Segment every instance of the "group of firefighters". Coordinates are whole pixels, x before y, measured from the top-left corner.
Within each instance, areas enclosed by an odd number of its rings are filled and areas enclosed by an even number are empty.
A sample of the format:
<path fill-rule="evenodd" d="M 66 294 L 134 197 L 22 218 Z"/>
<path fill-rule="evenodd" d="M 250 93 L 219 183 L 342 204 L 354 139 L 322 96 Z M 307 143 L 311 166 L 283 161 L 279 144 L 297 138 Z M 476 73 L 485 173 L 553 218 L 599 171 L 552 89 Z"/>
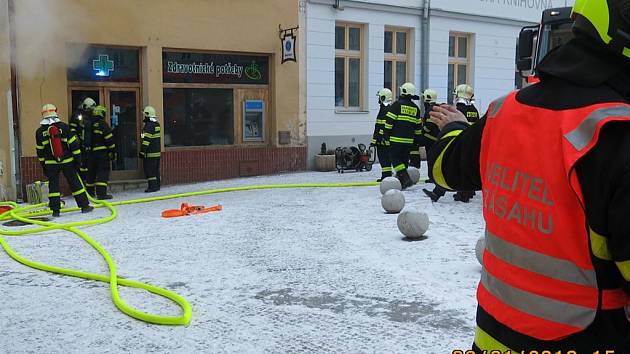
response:
<path fill-rule="evenodd" d="M 424 147 L 428 152 L 437 140 L 440 131 L 429 115 L 434 106 L 439 105 L 437 92 L 432 89 L 427 89 L 423 92 L 421 97 L 416 94 L 416 88 L 414 84 L 406 82 L 399 89 L 399 99 L 393 103 L 393 92 L 387 88 L 381 89 L 377 94 L 380 107 L 376 122 L 371 144 L 375 146 L 382 171 L 382 176 L 377 181 L 390 177 L 394 174 L 401 181 L 402 190 L 410 187 L 413 183 L 407 171 L 408 166 L 420 169 L 421 165 L 420 147 Z M 470 85 L 462 84 L 455 88 L 453 95 L 454 103 L 459 111 L 461 111 L 470 123 L 474 123 L 479 120 L 479 114 L 474 104 L 474 90 Z M 436 184 L 434 190 L 423 189 L 424 193 L 436 203 L 448 190 Z M 455 200 L 467 203 L 475 195 L 475 191 L 457 191 L 454 196 Z M 423 111 L 412 101 L 422 99 Z"/>
<path fill-rule="evenodd" d="M 42 108 L 42 119 L 35 135 L 37 156 L 49 184 L 49 206 L 54 217 L 59 217 L 61 208 L 60 173 L 65 176 L 75 200 L 84 214 L 94 209 L 89 203 L 88 195 L 100 200 L 112 199 L 112 195 L 108 193 L 108 185 L 112 161 L 117 160 L 117 151 L 112 129 L 105 119 L 107 111 L 105 107 L 97 104 L 95 99 L 85 98 L 67 124 L 60 120 L 56 106 L 52 104 L 45 104 Z M 138 157 L 144 160 L 144 173 L 148 184 L 147 193 L 160 191 L 161 128 L 156 116 L 156 110 L 151 106 L 146 106 L 143 111 L 144 124 Z"/>

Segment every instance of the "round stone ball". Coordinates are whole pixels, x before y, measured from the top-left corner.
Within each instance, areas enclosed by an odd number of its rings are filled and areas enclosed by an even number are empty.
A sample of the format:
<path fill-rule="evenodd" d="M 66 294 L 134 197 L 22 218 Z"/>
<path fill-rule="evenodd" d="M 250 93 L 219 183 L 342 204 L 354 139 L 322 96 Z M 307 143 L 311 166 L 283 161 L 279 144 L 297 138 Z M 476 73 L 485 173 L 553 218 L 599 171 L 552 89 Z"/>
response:
<path fill-rule="evenodd" d="M 418 238 L 422 237 L 429 227 L 429 218 L 426 213 L 415 210 L 405 210 L 399 214 L 397 221 L 398 228 L 402 234 L 409 238 Z"/>
<path fill-rule="evenodd" d="M 380 190 L 383 195 L 389 190 L 393 189 L 398 190 L 402 190 L 402 187 L 400 181 L 395 177 L 387 177 L 381 181 L 380 186 Z"/>
<path fill-rule="evenodd" d="M 485 248 L 485 239 L 486 238 L 482 237 L 478 239 L 476 243 L 475 250 L 476 257 L 478 261 L 482 266 L 483 264 L 483 255 Z"/>
<path fill-rule="evenodd" d="M 419 182 L 420 178 L 420 170 L 414 167 L 409 167 L 407 170 L 410 178 L 413 183 L 413 184 L 417 184 Z"/>
<path fill-rule="evenodd" d="M 392 214 L 399 213 L 404 207 L 405 203 L 405 199 L 404 195 L 401 191 L 394 189 L 390 189 L 382 196 L 381 200 L 381 204 L 384 210 L 388 213 Z"/>

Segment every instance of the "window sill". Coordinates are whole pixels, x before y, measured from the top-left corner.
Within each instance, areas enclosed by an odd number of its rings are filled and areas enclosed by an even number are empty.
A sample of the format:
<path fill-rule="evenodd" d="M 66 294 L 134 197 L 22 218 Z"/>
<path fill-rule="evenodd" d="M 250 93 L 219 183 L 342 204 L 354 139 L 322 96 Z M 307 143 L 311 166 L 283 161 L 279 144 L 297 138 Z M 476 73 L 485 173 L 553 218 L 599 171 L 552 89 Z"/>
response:
<path fill-rule="evenodd" d="M 371 111 L 361 110 L 343 110 L 335 109 L 335 113 L 338 114 L 369 114 L 370 112 Z"/>

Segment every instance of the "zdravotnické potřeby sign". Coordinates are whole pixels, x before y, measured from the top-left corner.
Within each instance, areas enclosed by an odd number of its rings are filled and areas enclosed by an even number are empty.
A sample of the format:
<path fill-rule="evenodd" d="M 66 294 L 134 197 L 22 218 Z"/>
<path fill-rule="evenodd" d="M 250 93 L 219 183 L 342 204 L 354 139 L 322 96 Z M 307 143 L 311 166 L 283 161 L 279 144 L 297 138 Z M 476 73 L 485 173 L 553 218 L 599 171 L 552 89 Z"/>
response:
<path fill-rule="evenodd" d="M 269 81 L 269 60 L 267 56 L 222 54 L 200 53 L 170 52 L 163 52 L 163 82 L 168 83 L 211 83 L 234 84 L 255 84 L 266 85 Z"/>

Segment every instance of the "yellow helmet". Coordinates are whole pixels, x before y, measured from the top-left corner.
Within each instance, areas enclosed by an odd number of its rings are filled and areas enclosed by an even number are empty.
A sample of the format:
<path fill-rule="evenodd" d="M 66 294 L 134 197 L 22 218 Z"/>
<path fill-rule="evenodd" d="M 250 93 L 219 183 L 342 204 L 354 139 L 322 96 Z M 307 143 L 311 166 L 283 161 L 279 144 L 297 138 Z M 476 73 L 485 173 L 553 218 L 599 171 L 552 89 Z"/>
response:
<path fill-rule="evenodd" d="M 86 98 L 85 98 L 80 106 L 80 108 L 84 110 L 88 110 L 93 109 L 96 105 L 96 103 L 92 98 L 88 97 Z"/>
<path fill-rule="evenodd" d="M 393 100 L 393 94 L 391 90 L 387 88 L 382 88 L 377 94 L 377 95 L 379 99 L 379 103 L 384 103 L 382 104 L 389 105 Z"/>
<path fill-rule="evenodd" d="M 400 91 L 400 96 L 416 96 L 416 88 L 414 84 L 409 82 L 405 82 L 399 89 Z"/>
<path fill-rule="evenodd" d="M 575 21 L 574 26 L 574 30 L 585 33 L 592 38 L 616 52 L 630 59 L 630 3 L 626 0 L 576 0 L 572 12 L 572 16 Z"/>
<path fill-rule="evenodd" d="M 51 104 L 46 104 L 42 106 L 41 112 L 42 118 L 58 117 L 57 111 L 57 107 L 55 105 Z"/>
<path fill-rule="evenodd" d="M 104 118 L 106 113 L 106 109 L 105 107 L 101 105 L 98 105 L 94 107 L 92 111 L 92 116 L 97 117 L 102 117 Z"/>
<path fill-rule="evenodd" d="M 453 93 L 456 99 L 457 98 L 463 98 L 469 100 L 471 100 L 474 95 L 474 91 L 472 87 L 466 84 L 462 84 L 457 86 Z"/>
<path fill-rule="evenodd" d="M 145 117 L 151 118 L 156 117 L 156 113 L 155 109 L 151 106 L 146 106 L 143 111 L 144 118 Z"/>
<path fill-rule="evenodd" d="M 423 93 L 423 101 L 426 103 L 430 103 L 434 104 L 438 102 L 437 101 L 438 95 L 436 91 L 432 89 L 426 89 Z"/>

